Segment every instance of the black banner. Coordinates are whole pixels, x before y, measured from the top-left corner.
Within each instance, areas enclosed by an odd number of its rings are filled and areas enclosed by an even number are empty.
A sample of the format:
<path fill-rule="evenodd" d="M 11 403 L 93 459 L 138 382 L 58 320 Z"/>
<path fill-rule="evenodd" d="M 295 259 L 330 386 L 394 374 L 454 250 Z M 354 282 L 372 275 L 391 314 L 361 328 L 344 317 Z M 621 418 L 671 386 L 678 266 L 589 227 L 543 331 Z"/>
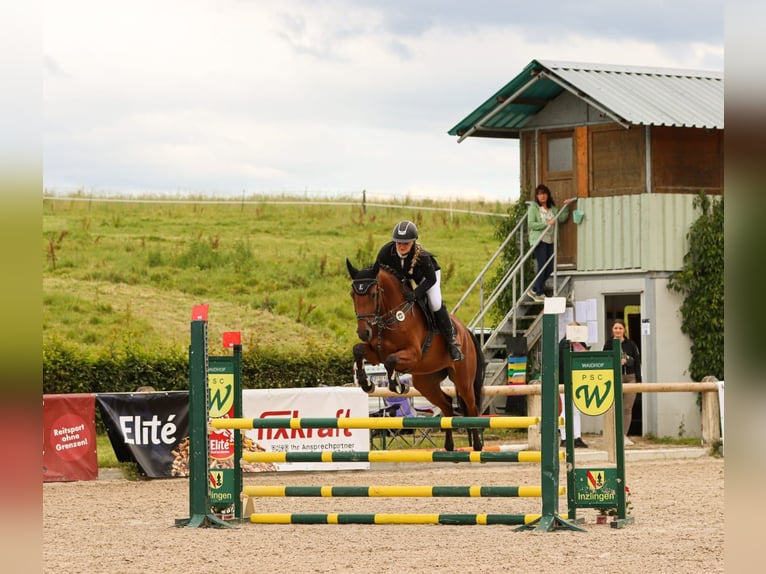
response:
<path fill-rule="evenodd" d="M 119 462 L 136 462 L 140 473 L 151 478 L 188 477 L 189 431 L 189 391 L 97 394 L 96 401 L 113 448 Z"/>

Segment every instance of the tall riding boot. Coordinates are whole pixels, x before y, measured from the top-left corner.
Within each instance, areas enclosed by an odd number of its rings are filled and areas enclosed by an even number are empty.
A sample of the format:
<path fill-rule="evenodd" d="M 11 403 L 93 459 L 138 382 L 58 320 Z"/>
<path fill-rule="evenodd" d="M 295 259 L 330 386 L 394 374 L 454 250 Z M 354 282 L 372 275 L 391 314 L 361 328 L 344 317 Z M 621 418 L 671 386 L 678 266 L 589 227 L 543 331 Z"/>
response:
<path fill-rule="evenodd" d="M 442 304 L 441 308 L 435 312 L 435 318 L 440 332 L 444 338 L 447 344 L 450 356 L 452 361 L 462 361 L 464 358 L 459 345 L 455 338 L 451 321 L 447 310 L 444 304 Z"/>

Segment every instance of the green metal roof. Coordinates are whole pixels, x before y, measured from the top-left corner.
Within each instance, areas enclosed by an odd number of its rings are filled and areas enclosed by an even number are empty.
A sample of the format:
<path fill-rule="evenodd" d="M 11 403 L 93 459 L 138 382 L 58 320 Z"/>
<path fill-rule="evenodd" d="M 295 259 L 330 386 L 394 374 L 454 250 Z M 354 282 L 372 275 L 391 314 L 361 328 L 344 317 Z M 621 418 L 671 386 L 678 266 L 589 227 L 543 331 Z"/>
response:
<path fill-rule="evenodd" d="M 723 109 L 724 82 L 722 72 L 700 71 L 644 67 L 533 60 L 514 78 L 450 130 L 448 134 L 459 136 L 459 142 L 468 137 L 519 138 L 519 132 L 531 118 L 566 90 L 601 111 L 621 125 L 656 125 L 724 129 Z"/>

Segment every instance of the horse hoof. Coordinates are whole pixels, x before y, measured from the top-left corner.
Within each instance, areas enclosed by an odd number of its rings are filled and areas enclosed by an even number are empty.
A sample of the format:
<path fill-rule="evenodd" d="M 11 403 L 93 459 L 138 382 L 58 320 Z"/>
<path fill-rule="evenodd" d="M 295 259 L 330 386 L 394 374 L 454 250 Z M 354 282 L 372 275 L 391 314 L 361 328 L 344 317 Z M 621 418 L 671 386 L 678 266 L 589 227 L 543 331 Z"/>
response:
<path fill-rule="evenodd" d="M 407 393 L 409 389 L 408 385 L 400 383 L 396 383 L 389 386 L 389 390 L 395 393 L 400 394 L 405 394 Z"/>
<path fill-rule="evenodd" d="M 375 389 L 375 385 L 368 381 L 364 381 L 364 382 L 360 381 L 359 384 L 361 388 L 364 392 L 369 394 L 370 393 Z"/>

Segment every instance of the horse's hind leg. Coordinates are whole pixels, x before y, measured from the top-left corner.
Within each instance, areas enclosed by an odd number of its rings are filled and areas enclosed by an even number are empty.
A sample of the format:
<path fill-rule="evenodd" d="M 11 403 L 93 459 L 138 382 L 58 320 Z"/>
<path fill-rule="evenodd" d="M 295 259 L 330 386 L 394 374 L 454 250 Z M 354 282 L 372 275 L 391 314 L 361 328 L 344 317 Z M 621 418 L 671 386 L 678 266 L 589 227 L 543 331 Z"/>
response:
<path fill-rule="evenodd" d="M 428 375 L 413 375 L 413 383 L 415 387 L 421 394 L 428 401 L 441 412 L 441 417 L 452 417 L 454 413 L 452 402 L 452 397 L 444 392 L 441 387 L 441 382 L 444 378 L 444 373 L 441 372 Z M 454 445 L 452 429 L 444 429 L 445 438 L 444 449 L 447 451 L 454 451 Z"/>
<path fill-rule="evenodd" d="M 450 452 L 454 450 L 454 445 L 452 433 L 452 429 L 445 429 L 445 442 L 444 447 L 445 451 L 450 451 Z"/>
<path fill-rule="evenodd" d="M 482 451 L 483 447 L 483 443 L 480 429 L 472 428 L 468 430 L 471 434 L 472 438 L 473 451 Z"/>
<path fill-rule="evenodd" d="M 483 447 L 482 433 L 480 429 L 471 427 L 466 429 L 470 439 L 470 443 L 474 451 L 481 451 Z M 463 416 L 478 417 L 480 414 L 478 410 L 475 406 L 466 405 L 466 402 L 462 396 L 458 395 L 458 400 L 463 412 Z"/>

